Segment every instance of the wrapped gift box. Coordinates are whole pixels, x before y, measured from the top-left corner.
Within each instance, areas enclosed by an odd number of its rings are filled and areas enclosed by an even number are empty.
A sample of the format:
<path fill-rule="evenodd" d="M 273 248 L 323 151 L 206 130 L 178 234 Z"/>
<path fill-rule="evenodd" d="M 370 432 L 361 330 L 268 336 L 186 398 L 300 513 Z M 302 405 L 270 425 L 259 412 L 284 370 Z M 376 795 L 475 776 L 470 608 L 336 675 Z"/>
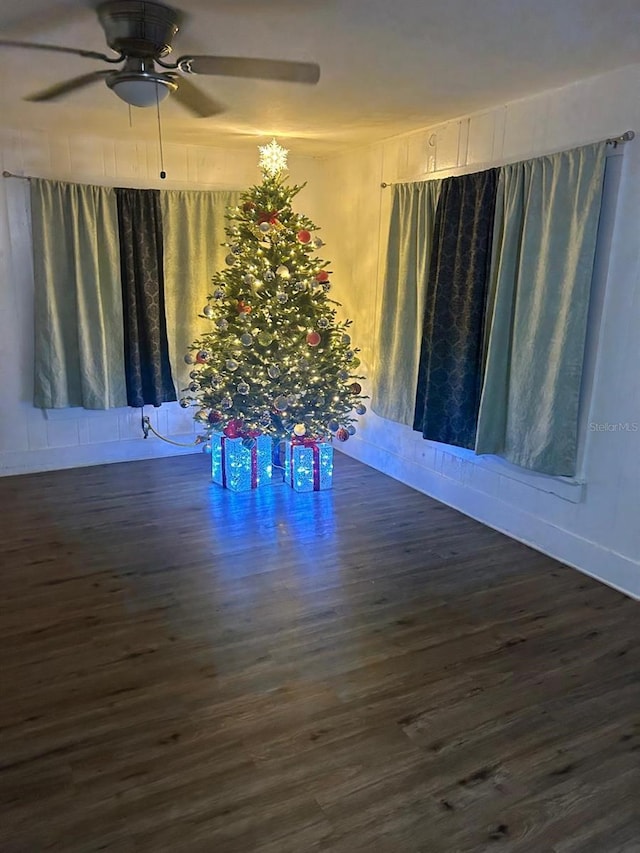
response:
<path fill-rule="evenodd" d="M 285 479 L 295 491 L 302 492 L 325 490 L 332 488 L 333 460 L 333 448 L 331 444 L 320 440 L 316 441 L 312 439 L 294 439 L 289 442 L 286 452 L 285 467 Z"/>
<path fill-rule="evenodd" d="M 214 433 L 211 437 L 212 478 L 214 482 L 234 491 L 244 491 L 270 484 L 272 469 L 272 439 L 267 435 L 228 437 L 221 433 Z"/>

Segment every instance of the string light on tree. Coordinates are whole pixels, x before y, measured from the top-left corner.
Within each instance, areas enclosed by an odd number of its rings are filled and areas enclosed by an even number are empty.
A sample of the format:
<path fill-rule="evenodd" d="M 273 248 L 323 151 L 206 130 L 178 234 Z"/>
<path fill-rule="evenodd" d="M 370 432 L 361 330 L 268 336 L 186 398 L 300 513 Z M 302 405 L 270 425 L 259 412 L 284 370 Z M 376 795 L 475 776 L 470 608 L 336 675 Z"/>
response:
<path fill-rule="evenodd" d="M 316 256 L 324 241 L 314 236 L 318 229 L 308 217 L 293 210 L 292 202 L 303 187 L 287 185 L 283 176 L 287 152 L 275 140 L 259 149 L 262 182 L 243 193 L 239 206 L 227 212 L 226 267 L 213 275 L 211 293 L 201 315 L 210 322 L 210 330 L 193 343 L 185 361 L 193 367 L 182 403 L 198 406 L 198 422 L 205 424 L 204 440 L 232 425 L 236 435 L 264 434 L 298 443 L 296 447 L 311 447 L 313 441 L 325 441 L 334 436 L 345 442 L 355 431 L 356 411 L 366 411 L 357 368 L 359 364 L 349 331 L 352 321 L 338 318 L 339 303 L 329 298 L 331 272 L 328 261 Z"/>

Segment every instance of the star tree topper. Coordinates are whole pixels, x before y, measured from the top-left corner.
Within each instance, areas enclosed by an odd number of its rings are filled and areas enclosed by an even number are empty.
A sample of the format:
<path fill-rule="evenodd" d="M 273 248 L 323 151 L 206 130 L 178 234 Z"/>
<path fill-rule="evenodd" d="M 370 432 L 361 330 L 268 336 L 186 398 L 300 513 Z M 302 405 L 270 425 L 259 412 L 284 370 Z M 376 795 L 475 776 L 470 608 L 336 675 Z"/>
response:
<path fill-rule="evenodd" d="M 275 176 L 287 169 L 287 160 L 288 150 L 279 145 L 274 137 L 270 143 L 264 146 L 259 146 L 259 166 L 262 172 L 268 176 Z"/>

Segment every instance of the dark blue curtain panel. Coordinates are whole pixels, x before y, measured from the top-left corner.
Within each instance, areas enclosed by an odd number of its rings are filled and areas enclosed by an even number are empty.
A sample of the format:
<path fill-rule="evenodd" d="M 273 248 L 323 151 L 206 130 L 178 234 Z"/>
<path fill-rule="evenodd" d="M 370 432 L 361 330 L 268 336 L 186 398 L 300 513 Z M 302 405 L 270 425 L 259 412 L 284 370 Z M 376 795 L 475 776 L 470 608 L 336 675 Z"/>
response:
<path fill-rule="evenodd" d="M 177 399 L 170 367 L 165 313 L 162 222 L 159 191 L 116 188 L 123 305 L 126 388 L 128 405 L 132 407 L 157 406 Z"/>
<path fill-rule="evenodd" d="M 466 448 L 474 448 L 482 382 L 483 360 L 483 341 L 498 174 L 498 168 L 443 180 L 436 215 L 426 299 L 417 387 L 414 426 L 427 439 Z"/>

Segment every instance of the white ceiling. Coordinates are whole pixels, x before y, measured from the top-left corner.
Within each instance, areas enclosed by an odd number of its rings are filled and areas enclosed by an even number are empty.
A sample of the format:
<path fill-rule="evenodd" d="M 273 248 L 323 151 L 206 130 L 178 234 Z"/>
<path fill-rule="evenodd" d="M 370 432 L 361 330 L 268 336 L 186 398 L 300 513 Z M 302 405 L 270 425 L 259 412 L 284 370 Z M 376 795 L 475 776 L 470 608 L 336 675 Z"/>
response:
<path fill-rule="evenodd" d="M 188 15 L 174 45 L 175 55 L 206 53 L 318 61 L 323 70 L 316 87 L 280 83 L 194 76 L 189 79 L 229 108 L 223 115 L 207 119 L 193 118 L 176 104 L 166 101 L 162 107 L 164 136 L 174 141 L 229 145 L 277 134 L 295 152 L 321 155 L 349 145 L 380 139 L 640 61 L 640 0 L 284 0 L 176 0 L 175 5 Z M 106 66 L 93 60 L 45 52 L 0 48 L 0 112 L 4 126 L 56 129 L 85 134 L 117 135 L 128 129 L 128 108 L 101 82 L 54 103 L 38 104 L 23 102 L 22 97 L 61 80 Z M 0 0 L 0 36 L 106 51 L 102 30 L 90 4 L 81 0 Z M 155 127 L 155 110 L 134 110 L 134 125 L 143 133 Z"/>

